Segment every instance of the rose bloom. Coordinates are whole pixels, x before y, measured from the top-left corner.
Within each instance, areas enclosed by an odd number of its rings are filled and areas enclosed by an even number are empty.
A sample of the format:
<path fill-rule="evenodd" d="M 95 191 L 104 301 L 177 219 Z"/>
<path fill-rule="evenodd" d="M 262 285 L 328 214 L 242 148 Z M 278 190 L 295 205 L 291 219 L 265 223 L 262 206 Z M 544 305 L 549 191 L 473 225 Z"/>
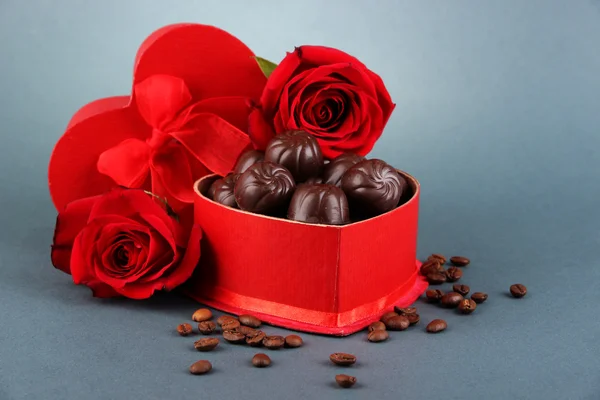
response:
<path fill-rule="evenodd" d="M 336 49 L 319 46 L 302 46 L 286 56 L 270 75 L 258 106 L 252 111 L 249 120 L 249 133 L 256 148 L 264 149 L 271 138 L 276 134 L 291 130 L 303 130 L 312 134 L 318 141 L 326 158 L 333 158 L 345 152 L 352 152 L 364 156 L 370 151 L 381 134 L 395 106 L 381 78 L 352 56 Z"/>
<path fill-rule="evenodd" d="M 158 204 L 151 196 L 140 190 L 117 188 L 103 195 L 85 198 L 70 203 L 58 215 L 51 255 L 53 266 L 72 275 L 74 283 L 89 286 L 96 297 L 124 296 L 135 299 L 149 298 L 156 290 L 172 290 L 190 277 L 200 258 L 201 231 L 198 225 L 186 230 Z"/>

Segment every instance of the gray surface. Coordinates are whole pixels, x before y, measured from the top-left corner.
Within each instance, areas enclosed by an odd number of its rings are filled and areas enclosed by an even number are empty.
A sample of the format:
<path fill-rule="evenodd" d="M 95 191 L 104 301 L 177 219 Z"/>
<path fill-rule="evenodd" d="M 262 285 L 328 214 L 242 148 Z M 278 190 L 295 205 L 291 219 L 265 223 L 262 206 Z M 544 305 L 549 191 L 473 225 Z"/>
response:
<path fill-rule="evenodd" d="M 376 6 L 366 1 L 236 2 L 198 1 L 40 1 L 0 0 L 0 154 L 0 310 L 0 399 L 198 399 L 266 396 L 270 398 L 487 399 L 600 399 L 598 291 L 600 164 L 600 3 L 596 1 L 378 1 Z M 130 71 L 137 45 L 156 27 L 178 21 L 198 21 L 220 26 L 242 37 L 259 55 L 276 60 L 295 45 L 313 43 L 340 47 L 357 56 L 382 75 L 398 105 L 385 134 L 372 154 L 414 174 L 423 184 L 419 255 L 435 251 L 468 255 L 474 260 L 463 280 L 475 289 L 489 291 L 490 301 L 467 318 L 419 303 L 423 321 L 442 316 L 450 322 L 448 332 L 435 336 L 425 334 L 422 327 L 393 335 L 388 344 L 367 344 L 363 333 L 342 340 L 306 335 L 304 349 L 271 353 L 275 364 L 268 370 L 255 370 L 248 365 L 253 350 L 224 345 L 208 357 L 216 367 L 211 376 L 193 377 L 185 369 L 200 356 L 191 348 L 192 339 L 177 337 L 172 330 L 197 307 L 192 301 L 169 296 L 143 302 L 94 300 L 86 288 L 72 286 L 69 277 L 53 269 L 48 259 L 55 214 L 47 193 L 45 172 L 49 153 L 73 112 L 85 102 L 100 97 L 129 92 Z M 346 392 L 333 386 L 333 376 L 343 370 L 328 364 L 327 355 L 335 351 L 354 352 L 361 362 L 351 369 L 361 384 Z M 508 286 L 516 281 L 528 285 L 531 294 L 520 301 L 506 296 Z"/>

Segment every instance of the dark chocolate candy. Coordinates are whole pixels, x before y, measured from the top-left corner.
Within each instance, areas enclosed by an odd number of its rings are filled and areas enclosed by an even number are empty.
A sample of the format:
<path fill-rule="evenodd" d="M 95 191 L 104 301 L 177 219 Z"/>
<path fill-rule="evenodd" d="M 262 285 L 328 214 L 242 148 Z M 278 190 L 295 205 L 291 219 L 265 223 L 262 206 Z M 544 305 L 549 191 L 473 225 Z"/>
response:
<path fill-rule="evenodd" d="M 341 181 L 342 177 L 347 170 L 356 164 L 364 160 L 365 158 L 359 155 L 351 153 L 345 153 L 333 159 L 329 164 L 325 166 L 323 174 L 323 183 L 335 185 L 341 188 Z"/>
<path fill-rule="evenodd" d="M 234 191 L 235 198 L 238 205 L 242 210 L 263 214 L 272 214 L 278 212 L 281 208 L 286 206 L 295 188 L 295 182 L 290 172 L 283 166 L 271 162 L 263 161 L 255 164 L 248 168 L 238 179 L 235 186 Z"/>
<path fill-rule="evenodd" d="M 264 160 L 264 153 L 260 151 L 256 150 L 248 150 L 241 155 L 238 159 L 233 170 L 233 174 L 240 174 L 246 171 L 249 167 L 257 162 Z"/>
<path fill-rule="evenodd" d="M 228 207 L 237 208 L 237 205 L 234 194 L 234 188 L 237 181 L 240 176 L 239 174 L 230 174 L 226 177 L 218 180 L 210 187 L 214 186 L 215 187 L 213 196 L 213 200 L 218 203 L 228 206 Z"/>
<path fill-rule="evenodd" d="M 207 192 L 207 197 L 212 200 L 214 197 L 215 190 L 217 185 L 221 183 L 218 182 L 223 178 L 219 178 L 215 180 L 214 180 Z"/>
<path fill-rule="evenodd" d="M 310 177 L 312 178 L 308 178 L 304 183 L 309 184 L 321 184 L 323 183 L 323 179 L 320 177 Z"/>
<path fill-rule="evenodd" d="M 372 216 L 381 214 L 391 210 L 397 206 L 401 197 L 403 191 L 407 185 L 406 181 L 393 167 L 381 160 L 375 159 L 370 160 L 365 160 L 355 165 L 346 172 L 342 179 L 342 188 L 348 198 L 350 204 L 353 209 L 368 216 Z"/>
<path fill-rule="evenodd" d="M 283 165 L 289 170 L 297 183 L 303 182 L 312 177 L 319 176 L 322 170 L 324 161 L 320 146 L 314 137 L 303 131 L 290 131 L 275 136 L 269 143 L 265 151 L 265 161 L 268 161 Z"/>
<path fill-rule="evenodd" d="M 301 184 L 297 188 L 292 198 L 288 211 L 288 219 L 309 223 L 335 225 L 343 225 L 349 223 L 349 208 L 346 196 L 342 190 L 334 185 L 318 184 Z"/>

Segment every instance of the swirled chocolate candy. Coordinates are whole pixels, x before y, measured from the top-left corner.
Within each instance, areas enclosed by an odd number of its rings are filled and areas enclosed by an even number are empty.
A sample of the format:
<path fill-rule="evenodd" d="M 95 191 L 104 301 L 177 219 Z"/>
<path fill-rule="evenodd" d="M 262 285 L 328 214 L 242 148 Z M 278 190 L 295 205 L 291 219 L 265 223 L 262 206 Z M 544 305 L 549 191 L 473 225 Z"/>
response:
<path fill-rule="evenodd" d="M 297 188 L 292 198 L 288 211 L 288 219 L 309 223 L 335 225 L 343 225 L 349 223 L 349 208 L 346 196 L 342 190 L 334 185 L 318 184 L 301 184 Z"/>
<path fill-rule="evenodd" d="M 312 178 L 308 178 L 304 183 L 309 184 L 321 184 L 323 183 L 323 179 L 320 177 L 310 177 Z"/>
<path fill-rule="evenodd" d="M 294 191 L 295 187 L 295 182 L 290 172 L 283 166 L 271 162 L 263 161 L 255 164 L 248 168 L 238 179 L 235 185 L 234 191 L 235 199 L 240 209 L 251 212 L 263 214 L 272 214 L 277 212 L 286 206 Z"/>
<path fill-rule="evenodd" d="M 256 150 L 248 150 L 241 155 L 238 159 L 234 167 L 233 172 L 235 174 L 240 174 L 246 171 L 249 167 L 258 162 L 264 160 L 264 153 L 260 151 Z"/>
<path fill-rule="evenodd" d="M 277 164 L 281 164 L 289 170 L 297 183 L 303 182 L 312 177 L 320 175 L 324 162 L 323 156 L 319 145 L 315 138 L 309 134 L 303 131 L 290 131 L 275 136 L 269 143 L 265 151 L 265 161 L 269 161 Z"/>
<path fill-rule="evenodd" d="M 215 190 L 217 185 L 219 185 L 222 178 L 217 178 L 219 179 L 214 180 L 212 184 L 210 186 L 207 192 L 207 197 L 212 200 L 214 197 Z"/>
<path fill-rule="evenodd" d="M 323 174 L 323 183 L 335 185 L 339 187 L 341 186 L 341 180 L 346 171 L 356 164 L 364 160 L 365 158 L 356 154 L 350 153 L 344 153 L 334 159 L 329 163 L 325 166 Z"/>
<path fill-rule="evenodd" d="M 240 176 L 239 174 L 231 174 L 223 178 L 218 180 L 210 187 L 214 186 L 214 190 L 213 199 L 216 202 L 232 208 L 237 208 L 237 205 L 234 194 L 234 188 L 237 181 Z"/>
<path fill-rule="evenodd" d="M 375 159 L 363 161 L 355 165 L 346 172 L 342 178 L 342 188 L 348 198 L 350 205 L 356 210 L 368 216 L 372 216 L 384 213 L 391 210 L 397 206 L 401 197 L 403 191 L 407 185 L 406 181 L 393 167 L 381 160 Z"/>

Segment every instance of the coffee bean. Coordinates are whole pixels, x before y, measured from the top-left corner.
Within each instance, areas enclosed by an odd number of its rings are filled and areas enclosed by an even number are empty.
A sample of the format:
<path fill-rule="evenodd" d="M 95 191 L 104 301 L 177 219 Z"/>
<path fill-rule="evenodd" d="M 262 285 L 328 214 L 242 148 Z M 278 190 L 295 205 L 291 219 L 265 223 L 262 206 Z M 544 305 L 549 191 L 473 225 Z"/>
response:
<path fill-rule="evenodd" d="M 199 360 L 190 366 L 189 370 L 191 374 L 198 375 L 206 374 L 212 370 L 212 364 L 207 360 Z"/>
<path fill-rule="evenodd" d="M 235 319 L 231 319 L 226 321 L 221 324 L 221 327 L 223 331 L 228 330 L 230 331 L 240 327 L 240 323 L 239 321 Z"/>
<path fill-rule="evenodd" d="M 395 312 L 388 312 L 381 316 L 380 321 L 384 323 L 385 325 L 386 320 L 390 318 L 398 316 L 399 315 Z"/>
<path fill-rule="evenodd" d="M 470 287 L 468 285 L 458 284 L 454 284 L 453 287 L 453 291 L 458 293 L 462 295 L 462 296 L 466 296 L 469 292 L 470 291 Z"/>
<path fill-rule="evenodd" d="M 285 336 L 285 346 L 289 348 L 297 348 L 302 346 L 303 345 L 303 341 L 301 337 L 297 335 L 292 335 Z"/>
<path fill-rule="evenodd" d="M 247 326 L 254 328 L 257 328 L 261 326 L 261 322 L 257 317 L 250 315 L 240 315 L 238 319 L 241 324 Z"/>
<path fill-rule="evenodd" d="M 220 326 L 222 326 L 223 323 L 227 321 L 234 320 L 238 320 L 234 317 L 229 315 L 221 315 L 217 320 L 217 324 Z"/>
<path fill-rule="evenodd" d="M 257 331 L 256 330 L 256 329 L 247 326 L 242 325 L 238 327 L 234 329 L 234 330 L 239 332 L 247 336 L 252 334 Z"/>
<path fill-rule="evenodd" d="M 216 329 L 216 324 L 212 321 L 203 321 L 198 324 L 198 329 L 201 334 L 206 335 L 212 334 Z"/>
<path fill-rule="evenodd" d="M 426 291 L 426 297 L 428 301 L 433 303 L 438 302 L 439 302 L 444 294 L 444 292 L 438 289 L 430 289 Z"/>
<path fill-rule="evenodd" d="M 510 286 L 510 291 L 513 297 L 517 298 L 521 298 L 525 296 L 527 293 L 527 287 L 521 284 L 514 284 Z"/>
<path fill-rule="evenodd" d="M 192 316 L 192 320 L 196 322 L 200 322 L 204 321 L 209 320 L 212 318 L 212 313 L 209 309 L 203 308 L 204 309 L 199 309 L 194 312 Z"/>
<path fill-rule="evenodd" d="M 225 340 L 231 343 L 241 343 L 245 341 L 246 340 L 246 336 L 242 333 L 234 330 L 224 330 L 222 335 Z"/>
<path fill-rule="evenodd" d="M 330 355 L 330 361 L 336 365 L 347 366 L 354 364 L 357 361 L 356 356 L 346 353 L 334 353 Z"/>
<path fill-rule="evenodd" d="M 441 284 L 445 282 L 446 282 L 447 277 L 445 273 L 437 272 L 432 272 L 428 274 L 427 274 L 426 278 L 430 284 L 435 285 Z"/>
<path fill-rule="evenodd" d="M 192 333 L 193 329 L 191 325 L 188 323 L 184 323 L 177 326 L 177 332 L 182 336 L 187 336 Z"/>
<path fill-rule="evenodd" d="M 430 333 L 438 333 L 443 331 L 447 328 L 447 324 L 444 320 L 440 319 L 435 319 L 429 323 L 426 328 L 426 331 Z"/>
<path fill-rule="evenodd" d="M 209 337 L 211 338 L 203 338 L 198 340 L 194 342 L 194 346 L 196 350 L 203 352 L 211 351 L 217 347 L 219 343 L 219 339 L 217 338 Z"/>
<path fill-rule="evenodd" d="M 486 293 L 482 292 L 476 292 L 471 295 L 471 299 L 475 301 L 475 303 L 480 304 L 486 301 L 488 297 L 488 296 Z"/>
<path fill-rule="evenodd" d="M 430 261 L 426 261 L 421 265 L 420 269 L 420 273 L 424 276 L 426 276 L 430 273 L 435 272 L 442 272 L 444 271 L 444 267 L 440 264 L 438 260 L 428 260 Z"/>
<path fill-rule="evenodd" d="M 447 260 L 446 257 L 441 254 L 436 254 L 434 253 L 428 257 L 428 260 L 435 260 L 439 261 L 440 264 L 445 264 Z"/>
<path fill-rule="evenodd" d="M 448 308 L 456 308 L 463 299 L 463 296 L 456 292 L 450 292 L 446 294 L 441 298 L 441 303 L 443 307 Z"/>
<path fill-rule="evenodd" d="M 450 258 L 450 260 L 451 264 L 462 267 L 463 266 L 467 266 L 470 262 L 470 260 L 468 258 L 460 256 L 454 256 Z"/>
<path fill-rule="evenodd" d="M 258 368 L 264 368 L 270 366 L 271 362 L 271 360 L 269 356 L 263 353 L 257 353 L 252 359 L 252 365 Z"/>
<path fill-rule="evenodd" d="M 335 375 L 335 379 L 338 385 L 343 388 L 349 388 L 353 386 L 356 382 L 357 380 L 355 377 L 343 374 Z"/>
<path fill-rule="evenodd" d="M 407 317 L 405 316 L 396 316 L 390 318 L 386 320 L 385 324 L 388 329 L 394 331 L 401 331 L 405 330 L 409 327 L 410 323 Z"/>
<path fill-rule="evenodd" d="M 408 314 L 406 316 L 409 321 L 410 325 L 414 325 L 418 323 L 420 321 L 420 317 L 419 314 Z"/>
<path fill-rule="evenodd" d="M 266 337 L 266 335 L 263 331 L 257 330 L 255 332 L 247 335 L 245 340 L 247 344 L 253 347 L 258 347 L 262 346 L 263 341 Z"/>
<path fill-rule="evenodd" d="M 380 321 L 376 321 L 369 325 L 368 330 L 370 332 L 377 330 L 386 330 L 385 324 L 384 323 Z"/>
<path fill-rule="evenodd" d="M 415 307 L 409 307 L 403 308 L 395 307 L 394 310 L 397 314 L 402 315 L 414 314 L 417 312 L 417 308 Z"/>
<path fill-rule="evenodd" d="M 476 302 L 470 299 L 464 299 L 459 303 L 458 307 L 459 311 L 464 314 L 470 314 L 475 311 L 476 307 Z"/>
<path fill-rule="evenodd" d="M 462 277 L 463 273 L 458 267 L 451 267 L 446 270 L 446 275 L 447 281 L 451 282 L 455 282 L 459 280 Z"/>
<path fill-rule="evenodd" d="M 382 342 L 388 339 L 389 337 L 389 333 L 385 330 L 376 330 L 369 332 L 368 337 L 367 336 L 368 341 L 376 343 L 378 342 Z"/>
<path fill-rule="evenodd" d="M 279 349 L 284 346 L 285 342 L 284 336 L 280 336 L 274 335 L 272 336 L 266 336 L 263 340 L 263 345 L 267 348 L 272 350 L 276 350 Z"/>

